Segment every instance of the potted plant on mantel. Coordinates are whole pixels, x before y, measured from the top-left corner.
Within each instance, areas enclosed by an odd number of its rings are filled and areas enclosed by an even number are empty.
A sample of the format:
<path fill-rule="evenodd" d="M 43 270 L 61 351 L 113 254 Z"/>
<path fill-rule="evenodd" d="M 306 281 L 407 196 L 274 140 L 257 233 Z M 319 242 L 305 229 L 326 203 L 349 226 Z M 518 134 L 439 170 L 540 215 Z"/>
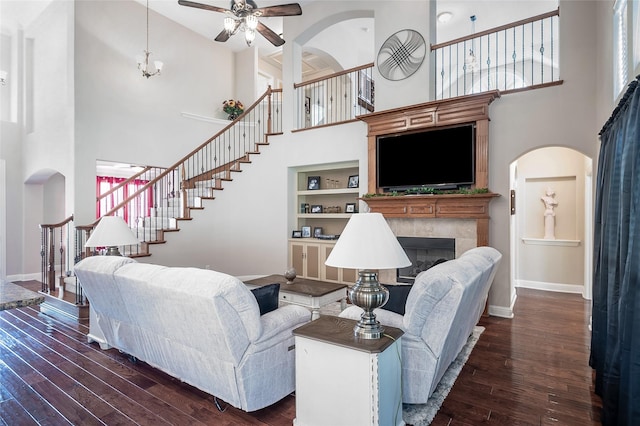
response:
<path fill-rule="evenodd" d="M 384 197 L 394 196 L 417 195 L 436 195 L 459 194 L 473 195 L 474 194 L 488 194 L 489 192 L 488 188 L 462 188 L 445 190 L 437 189 L 430 187 L 414 187 L 401 192 L 397 191 L 392 191 L 385 193 L 367 193 L 362 196 L 362 198 Z"/>

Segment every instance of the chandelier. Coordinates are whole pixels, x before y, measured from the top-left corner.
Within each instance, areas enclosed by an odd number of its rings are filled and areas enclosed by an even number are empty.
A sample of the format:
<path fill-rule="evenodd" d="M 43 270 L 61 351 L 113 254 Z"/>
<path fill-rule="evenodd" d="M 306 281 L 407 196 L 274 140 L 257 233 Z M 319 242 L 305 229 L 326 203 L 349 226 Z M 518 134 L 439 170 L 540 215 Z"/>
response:
<path fill-rule="evenodd" d="M 161 73 L 161 70 L 163 66 L 163 62 L 157 60 L 153 62 L 153 68 L 150 67 L 149 60 L 149 56 L 152 54 L 149 50 L 149 15 L 148 0 L 147 0 L 146 5 L 146 48 L 144 51 L 144 58 L 138 57 L 137 61 L 138 69 L 142 71 L 142 75 L 148 79 L 150 77 Z"/>

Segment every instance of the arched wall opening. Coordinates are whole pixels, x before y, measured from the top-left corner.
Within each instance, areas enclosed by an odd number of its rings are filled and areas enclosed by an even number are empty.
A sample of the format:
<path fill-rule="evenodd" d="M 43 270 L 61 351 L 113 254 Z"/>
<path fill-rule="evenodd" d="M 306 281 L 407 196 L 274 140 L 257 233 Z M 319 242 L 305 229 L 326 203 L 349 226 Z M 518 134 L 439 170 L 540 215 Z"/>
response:
<path fill-rule="evenodd" d="M 580 293 L 586 300 L 591 298 L 592 217 L 593 202 L 592 159 L 577 151 L 569 148 L 555 146 L 537 149 L 522 155 L 510 165 L 511 213 L 510 229 L 511 239 L 511 290 L 513 301 L 517 287 L 521 287 L 556 292 Z"/>

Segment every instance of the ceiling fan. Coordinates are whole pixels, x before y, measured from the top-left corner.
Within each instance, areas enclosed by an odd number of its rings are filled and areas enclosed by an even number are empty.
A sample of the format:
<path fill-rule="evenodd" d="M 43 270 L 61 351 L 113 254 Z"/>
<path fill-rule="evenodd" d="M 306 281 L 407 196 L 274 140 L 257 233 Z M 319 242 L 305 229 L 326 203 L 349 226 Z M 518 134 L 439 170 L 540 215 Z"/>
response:
<path fill-rule="evenodd" d="M 301 15 L 302 11 L 298 3 L 285 4 L 259 8 L 253 0 L 231 0 L 231 5 L 230 9 L 226 9 L 218 7 L 186 0 L 177 0 L 180 5 L 224 13 L 228 16 L 224 19 L 224 28 L 218 35 L 215 40 L 219 42 L 224 42 L 240 30 L 245 31 L 245 39 L 249 47 L 254 39 L 256 31 L 262 35 L 275 46 L 280 46 L 286 42 L 277 34 L 259 21 L 259 17 L 277 17 Z"/>

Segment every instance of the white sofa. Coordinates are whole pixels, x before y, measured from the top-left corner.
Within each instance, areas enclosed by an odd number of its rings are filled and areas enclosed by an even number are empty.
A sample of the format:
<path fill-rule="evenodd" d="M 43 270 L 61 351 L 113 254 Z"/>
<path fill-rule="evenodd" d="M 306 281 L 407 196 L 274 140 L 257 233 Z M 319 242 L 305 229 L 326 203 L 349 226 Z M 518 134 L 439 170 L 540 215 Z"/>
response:
<path fill-rule="evenodd" d="M 101 347 L 114 347 L 151 365 L 242 410 L 254 411 L 273 404 L 295 390 L 295 359 L 293 329 L 309 321 L 311 316 L 309 310 L 293 305 L 284 306 L 261 316 L 256 299 L 251 292 L 239 279 L 219 272 L 194 268 L 165 267 L 157 265 L 139 263 L 129 258 L 112 256 L 93 256 L 83 260 L 75 266 L 75 272 L 90 303 L 92 314 L 89 337 L 101 341 Z"/>
<path fill-rule="evenodd" d="M 458 258 L 438 265 L 423 272 L 418 275 L 407 297 L 404 316 L 381 308 L 375 310 L 377 319 L 382 324 L 402 329 L 405 333 L 401 339 L 402 355 L 402 394 L 404 403 L 417 404 L 426 403 L 449 366 L 459 353 L 471 334 L 484 309 L 489 290 L 502 256 L 496 249 L 488 247 L 477 247 L 466 252 Z M 359 319 L 362 311 L 359 307 L 351 306 L 341 313 L 341 317 Z"/>

